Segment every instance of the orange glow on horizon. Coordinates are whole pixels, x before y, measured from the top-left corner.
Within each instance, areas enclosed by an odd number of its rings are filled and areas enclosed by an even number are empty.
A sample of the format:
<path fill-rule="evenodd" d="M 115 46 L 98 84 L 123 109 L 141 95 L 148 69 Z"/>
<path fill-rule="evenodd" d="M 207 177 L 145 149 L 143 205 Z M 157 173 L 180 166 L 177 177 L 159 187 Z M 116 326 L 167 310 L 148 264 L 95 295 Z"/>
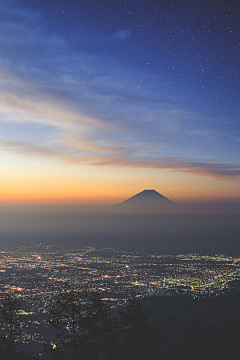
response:
<path fill-rule="evenodd" d="M 66 205 L 70 204 L 81 205 L 110 205 L 117 204 L 131 197 L 144 190 L 146 188 L 141 188 L 143 189 L 138 189 L 134 192 L 125 191 L 127 192 L 121 196 L 117 196 L 117 194 L 109 193 L 86 192 L 82 194 L 75 195 L 70 193 L 66 194 L 50 194 L 40 193 L 24 194 L 1 195 L 0 200 L 0 204 L 29 204 L 42 205 L 46 204 L 53 205 Z M 182 194 L 172 193 L 161 192 L 161 194 L 173 201 L 180 204 L 194 203 L 215 202 L 236 202 L 240 201 L 240 196 L 220 196 L 217 194 L 213 194 L 216 196 L 207 196 L 207 194 L 192 194 L 185 194 L 184 198 Z M 155 188 L 156 191 L 160 192 L 161 190 Z"/>
<path fill-rule="evenodd" d="M 116 204 L 121 202 L 146 189 L 154 189 L 164 196 L 177 203 L 219 201 L 227 202 L 240 200 L 240 188 L 238 180 L 220 180 L 205 176 L 190 175 L 185 173 L 178 173 L 165 170 L 158 170 L 122 168 L 122 169 L 85 166 L 75 166 L 57 165 L 51 162 L 37 163 L 31 162 L 21 163 L 18 162 L 16 167 L 8 169 L 4 169 L 1 177 L 0 196 L 0 204 L 54 204 L 58 205 L 71 204 L 81 205 L 88 204 L 97 204 L 101 205 Z"/>

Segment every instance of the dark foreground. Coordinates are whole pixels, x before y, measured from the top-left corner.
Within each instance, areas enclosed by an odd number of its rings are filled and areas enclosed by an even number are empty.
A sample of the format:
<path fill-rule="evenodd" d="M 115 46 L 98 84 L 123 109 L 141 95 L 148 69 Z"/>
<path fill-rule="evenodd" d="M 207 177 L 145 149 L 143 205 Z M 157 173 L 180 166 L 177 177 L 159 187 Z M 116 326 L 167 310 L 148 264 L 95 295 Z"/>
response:
<path fill-rule="evenodd" d="M 23 331 L 27 331 L 20 300 L 12 294 L 7 294 L 1 306 L 1 337 L 0 341 L 1 359 L 6 360 L 22 360 L 47 359 L 52 360 L 103 359 L 107 360 L 154 359 L 173 359 L 177 358 L 194 359 L 228 358 L 235 355 L 239 345 L 240 327 L 240 318 L 239 307 L 240 293 L 228 296 L 197 300 L 182 297 L 174 298 L 153 297 L 141 300 L 134 295 L 130 296 L 126 304 L 113 313 L 108 305 L 101 298 L 101 293 L 83 288 L 76 287 L 65 284 L 59 291 L 46 317 L 46 321 L 52 330 L 40 345 L 38 353 L 26 343 L 22 343 L 21 338 Z"/>

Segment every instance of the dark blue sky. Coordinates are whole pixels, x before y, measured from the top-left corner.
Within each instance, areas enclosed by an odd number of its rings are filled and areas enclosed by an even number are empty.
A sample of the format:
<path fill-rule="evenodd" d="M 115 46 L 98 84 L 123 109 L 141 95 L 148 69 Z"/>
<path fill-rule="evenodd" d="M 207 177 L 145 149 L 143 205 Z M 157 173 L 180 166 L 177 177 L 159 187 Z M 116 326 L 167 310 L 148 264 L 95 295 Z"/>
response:
<path fill-rule="evenodd" d="M 30 13 L 38 10 L 41 17 L 41 25 L 35 29 L 44 36 L 57 35 L 66 41 L 73 51 L 86 52 L 111 60 L 116 67 L 118 63 L 158 76 L 167 76 L 173 84 L 192 88 L 200 94 L 210 90 L 215 93 L 209 95 L 211 99 L 219 101 L 219 97 L 224 97 L 220 102 L 230 100 L 233 104 L 238 98 L 237 93 L 233 90 L 239 83 L 238 79 L 239 69 L 239 36 L 240 32 L 239 7 L 236 1 L 157 1 L 153 2 L 141 1 L 126 1 L 51 1 L 47 2 L 37 1 L 33 2 L 24 1 Z"/>
<path fill-rule="evenodd" d="M 15 155 L 24 156 L 29 152 L 38 156 L 79 165 L 105 166 L 147 169 L 161 169 L 225 179 L 234 179 L 236 185 L 239 180 L 240 170 L 239 160 L 240 126 L 239 91 L 240 7 L 237 1 L 196 0 L 176 1 L 90 0 L 72 1 L 68 0 L 48 1 L 13 0 L 8 2 L 0 1 L 0 57 L 1 85 L 0 144 L 3 150 Z"/>

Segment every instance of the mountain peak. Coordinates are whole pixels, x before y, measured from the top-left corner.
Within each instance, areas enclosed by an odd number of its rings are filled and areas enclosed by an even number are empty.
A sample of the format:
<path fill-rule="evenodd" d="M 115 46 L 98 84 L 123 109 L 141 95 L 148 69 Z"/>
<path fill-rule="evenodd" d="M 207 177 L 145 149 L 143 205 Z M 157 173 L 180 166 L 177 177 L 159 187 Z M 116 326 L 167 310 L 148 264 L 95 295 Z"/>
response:
<path fill-rule="evenodd" d="M 148 212 L 146 213 L 153 212 L 163 212 L 168 211 L 173 209 L 175 203 L 170 200 L 153 189 L 150 190 L 146 189 L 141 192 L 135 195 L 124 201 L 116 206 L 117 209 L 125 212 L 143 213 Z"/>

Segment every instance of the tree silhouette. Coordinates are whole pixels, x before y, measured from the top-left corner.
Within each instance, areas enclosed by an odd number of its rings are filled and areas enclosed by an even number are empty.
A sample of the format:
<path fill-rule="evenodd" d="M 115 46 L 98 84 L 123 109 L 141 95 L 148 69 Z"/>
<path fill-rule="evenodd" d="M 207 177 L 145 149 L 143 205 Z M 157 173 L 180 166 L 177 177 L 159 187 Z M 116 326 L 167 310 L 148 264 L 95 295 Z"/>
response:
<path fill-rule="evenodd" d="M 156 353 L 160 351 L 161 337 L 157 329 L 157 321 L 150 322 L 151 315 L 134 295 L 130 297 L 126 304 L 125 310 L 119 311 L 119 315 L 118 319 L 111 316 L 111 311 L 109 306 L 102 300 L 99 292 L 92 291 L 67 285 L 62 289 L 60 289 L 56 300 L 49 312 L 48 321 L 55 330 L 55 339 L 53 344 L 45 344 L 45 353 L 49 358 L 58 360 L 67 359 L 75 360 L 79 359 L 84 360 L 96 360 L 100 359 L 113 360 L 119 359 L 129 360 L 135 358 L 139 359 L 154 358 Z"/>
<path fill-rule="evenodd" d="M 84 331 L 85 348 L 84 359 L 99 359 L 100 353 L 104 353 L 106 357 L 111 351 L 111 346 L 113 342 L 114 334 L 115 331 L 114 326 L 114 319 L 110 316 L 111 312 L 110 307 L 102 300 L 99 292 L 94 291 L 89 293 L 88 297 L 88 301 L 85 308 Z"/>
<path fill-rule="evenodd" d="M 7 294 L 4 301 L 1 305 L 1 312 L 0 310 L 1 318 L 1 330 L 2 332 L 0 341 L 1 359 L 9 359 L 13 360 L 15 359 L 19 359 L 26 355 L 24 352 L 19 352 L 17 351 L 19 347 L 20 342 L 20 338 L 22 334 L 23 330 L 24 319 L 25 317 L 22 313 L 20 308 L 21 304 L 20 300 L 15 296 L 11 294 Z"/>
<path fill-rule="evenodd" d="M 151 313 L 148 312 L 136 297 L 135 295 L 131 295 L 126 304 L 124 311 L 119 311 L 119 355 L 120 359 L 125 359 L 125 360 L 134 358 L 138 359 L 155 358 L 157 353 L 159 353 L 162 342 L 161 334 L 158 331 L 157 321 L 150 322 Z"/>
<path fill-rule="evenodd" d="M 61 289 L 60 289 L 55 303 L 49 311 L 48 318 L 48 322 L 55 330 L 55 337 L 54 344 L 49 345 L 45 344 L 45 351 L 50 358 L 55 358 L 60 359 L 71 358 L 72 360 L 76 360 L 78 355 L 81 351 L 82 341 L 81 337 L 83 324 L 84 312 L 83 300 L 86 296 L 86 291 L 82 288 L 66 285 Z"/>

